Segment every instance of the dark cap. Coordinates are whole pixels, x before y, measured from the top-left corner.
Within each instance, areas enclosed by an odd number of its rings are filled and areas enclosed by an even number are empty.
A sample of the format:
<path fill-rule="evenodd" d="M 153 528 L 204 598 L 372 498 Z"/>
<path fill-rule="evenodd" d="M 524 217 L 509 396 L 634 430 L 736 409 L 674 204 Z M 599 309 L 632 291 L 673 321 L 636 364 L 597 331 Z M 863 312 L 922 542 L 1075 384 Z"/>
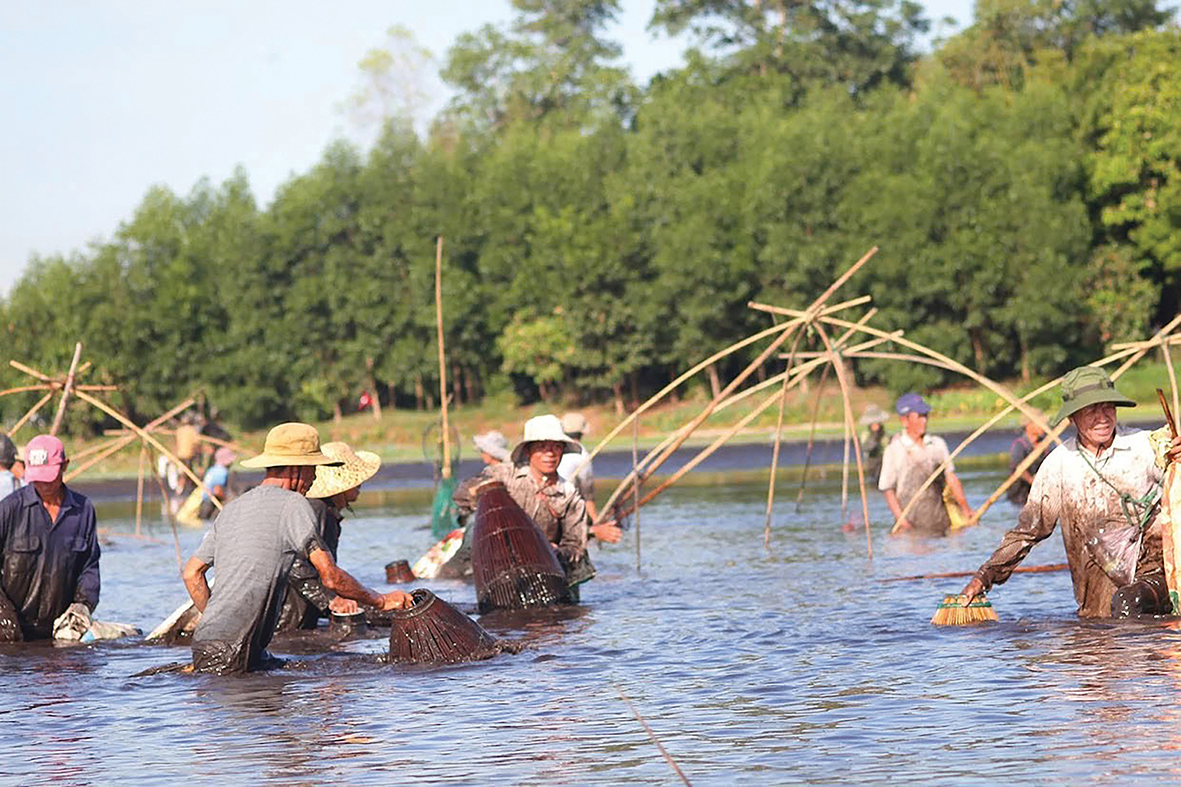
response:
<path fill-rule="evenodd" d="M 931 410 L 930 405 L 917 393 L 910 392 L 902 395 L 897 400 L 895 409 L 898 415 L 905 415 L 912 412 L 920 414 L 928 414 Z"/>

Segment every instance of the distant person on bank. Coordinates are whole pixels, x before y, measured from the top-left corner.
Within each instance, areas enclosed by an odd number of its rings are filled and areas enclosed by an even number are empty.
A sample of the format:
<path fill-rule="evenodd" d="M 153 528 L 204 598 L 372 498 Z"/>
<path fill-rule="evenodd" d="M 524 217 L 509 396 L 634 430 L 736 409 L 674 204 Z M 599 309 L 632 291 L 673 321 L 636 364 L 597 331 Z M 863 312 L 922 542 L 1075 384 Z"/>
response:
<path fill-rule="evenodd" d="M 1044 430 L 1028 417 L 1022 417 L 1022 432 L 1012 443 L 1010 448 L 1009 471 L 1011 475 L 1045 436 Z M 1042 453 L 1020 476 L 1007 490 L 1006 496 L 1009 501 L 1022 507 L 1027 501 L 1035 476 L 1048 453 Z"/>
<path fill-rule="evenodd" d="M 99 549 L 95 511 L 89 499 L 65 486 L 62 477 L 69 463 L 62 442 L 51 434 L 34 437 L 25 448 L 26 469 L 25 478 L 29 484 L 0 500 L 0 591 L 0 640 L 11 641 L 48 639 L 61 629 L 76 622 L 83 631 L 89 628 L 90 616 L 98 605 L 100 592 Z"/>
<path fill-rule="evenodd" d="M 950 454 L 943 438 L 927 433 L 930 406 L 918 393 L 906 393 L 896 401 L 896 410 L 903 430 L 891 440 L 884 451 L 878 484 L 896 521 L 897 531 L 926 536 L 943 536 L 949 532 L 951 522 L 943 498 L 943 486 L 947 486 L 967 520 L 974 515 L 966 500 L 961 483 L 954 471 L 954 466 L 949 464 L 941 479 L 924 490 L 906 518 L 902 518 L 903 511 L 929 476 Z"/>
<path fill-rule="evenodd" d="M 1077 434 L 1052 450 L 1033 479 L 1027 502 L 1020 511 L 1017 525 L 1005 534 L 1000 545 L 962 592 L 969 600 L 1005 581 L 1034 545 L 1048 537 L 1060 522 L 1079 615 L 1083 617 L 1122 617 L 1168 613 L 1172 609 L 1164 576 L 1159 513 L 1159 493 L 1165 462 L 1181 459 L 1181 441 L 1158 440 L 1160 451 L 1155 449 L 1148 431 L 1117 426 L 1117 407 L 1135 407 L 1135 402 L 1118 392 L 1105 370 L 1084 366 L 1067 374 L 1061 382 L 1062 404 L 1051 425 L 1070 417 Z M 1103 544 L 1102 534 L 1139 526 L 1146 525 L 1138 548 L 1122 568 Z"/>
<path fill-rule="evenodd" d="M 336 564 L 318 532 L 315 514 L 305 495 L 312 486 L 318 465 L 342 465 L 321 452 L 316 428 L 306 424 L 286 423 L 271 429 L 267 436 L 263 453 L 241 464 L 267 470 L 262 484 L 230 502 L 214 521 L 197 550 L 184 567 L 183 579 L 194 604 L 203 614 L 193 634 L 193 666 L 196 671 L 226 673 L 263 668 L 277 662 L 265 650 L 272 637 L 295 557 L 302 556 L 315 568 L 324 587 L 337 595 L 387 610 L 409 606 L 411 596 L 398 590 L 382 595 L 366 588 Z M 214 566 L 217 582 L 212 593 L 204 574 Z"/>
<path fill-rule="evenodd" d="M 322 465 L 316 467 L 315 480 L 306 495 L 316 518 L 317 533 L 335 561 L 337 557 L 344 511 L 359 498 L 361 484 L 374 476 L 382 464 L 378 454 L 366 451 L 354 451 L 345 442 L 329 442 L 320 447 L 322 452 L 331 459 L 341 462 L 340 466 Z M 316 568 L 302 556 L 295 556 L 276 631 L 280 632 L 301 629 L 316 629 L 321 617 L 328 617 L 330 613 L 351 614 L 361 610 L 356 601 L 342 597 L 326 588 Z"/>
<path fill-rule="evenodd" d="M 599 512 L 594 499 L 594 487 L 593 464 L 588 458 L 590 454 L 581 442 L 583 437 L 590 429 L 587 420 L 581 413 L 569 412 L 562 416 L 561 420 L 563 431 L 580 446 L 578 451 L 564 453 L 556 471 L 561 478 L 572 483 L 584 499 L 590 524 L 588 535 L 604 542 L 615 543 L 621 540 L 622 529 L 615 522 L 606 522 L 594 524 L 599 517 Z"/>

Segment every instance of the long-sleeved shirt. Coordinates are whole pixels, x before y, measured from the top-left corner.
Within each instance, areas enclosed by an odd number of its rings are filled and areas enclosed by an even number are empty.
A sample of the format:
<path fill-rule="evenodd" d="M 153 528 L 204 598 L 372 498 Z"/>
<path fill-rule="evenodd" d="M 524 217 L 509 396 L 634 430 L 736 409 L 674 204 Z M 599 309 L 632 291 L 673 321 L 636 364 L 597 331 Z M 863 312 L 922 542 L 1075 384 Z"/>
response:
<path fill-rule="evenodd" d="M 453 497 L 462 515 L 470 515 L 477 505 L 471 491 L 476 484 L 488 479 L 495 479 L 504 483 L 510 496 L 537 524 L 550 542 L 557 545 L 557 552 L 573 565 L 586 551 L 587 537 L 587 518 L 585 501 L 570 482 L 562 480 L 543 486 L 534 476 L 528 464 L 515 466 L 510 462 L 502 462 L 485 468 L 481 474 L 460 484 Z"/>
<path fill-rule="evenodd" d="M 1119 495 L 1111 486 L 1136 498 L 1144 497 L 1162 477 L 1146 432 L 1120 427 L 1110 446 L 1096 457 L 1088 453 L 1084 458 L 1076 439 L 1069 439 L 1052 451 L 1039 469 L 1016 526 L 1005 534 L 999 547 L 976 573 L 986 589 L 1004 582 L 1033 546 L 1048 537 L 1060 522 L 1079 615 L 1085 617 L 1109 617 L 1112 596 L 1119 586 L 1102 568 L 1102 558 L 1088 542 L 1096 538 L 1101 530 L 1125 527 L 1127 523 Z M 1145 531 L 1136 568 L 1136 577 L 1161 570 L 1163 566 L 1160 527 L 1155 518 Z"/>
<path fill-rule="evenodd" d="M 0 501 L 0 588 L 14 607 L 25 640 L 51 638 L 53 623 L 74 601 L 84 603 L 93 611 L 99 602 L 100 586 L 99 562 L 100 558 L 95 510 L 86 497 L 66 488 L 56 521 L 52 521 L 34 486 L 23 487 Z"/>

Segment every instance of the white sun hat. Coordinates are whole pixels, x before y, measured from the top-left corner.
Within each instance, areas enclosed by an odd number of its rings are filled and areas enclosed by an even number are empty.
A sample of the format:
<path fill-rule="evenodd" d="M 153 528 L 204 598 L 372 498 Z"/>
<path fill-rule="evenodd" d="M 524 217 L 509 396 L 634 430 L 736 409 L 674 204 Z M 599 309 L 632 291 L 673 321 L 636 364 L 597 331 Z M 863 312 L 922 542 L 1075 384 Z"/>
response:
<path fill-rule="evenodd" d="M 561 442 L 565 444 L 564 453 L 576 453 L 582 450 L 581 445 L 566 434 L 558 417 L 551 414 L 531 418 L 525 423 L 523 439 L 513 448 L 511 457 L 514 464 L 522 464 L 527 461 L 529 447 L 532 442 Z"/>

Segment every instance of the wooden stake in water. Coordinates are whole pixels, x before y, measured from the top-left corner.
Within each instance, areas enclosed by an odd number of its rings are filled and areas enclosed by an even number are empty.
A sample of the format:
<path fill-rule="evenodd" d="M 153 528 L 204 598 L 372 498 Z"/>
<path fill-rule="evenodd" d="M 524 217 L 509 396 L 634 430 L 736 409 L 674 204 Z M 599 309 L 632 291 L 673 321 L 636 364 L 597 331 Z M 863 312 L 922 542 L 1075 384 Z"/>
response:
<path fill-rule="evenodd" d="M 443 238 L 440 234 L 437 238 L 436 251 L 436 269 L 435 286 L 438 350 L 440 377 L 441 423 L 442 455 L 443 465 L 441 473 L 443 479 L 451 478 L 449 435 L 445 356 L 443 324 L 443 312 L 441 288 L 441 265 Z"/>
<path fill-rule="evenodd" d="M 136 514 L 136 518 L 135 533 L 137 537 L 141 535 L 142 512 L 144 497 L 144 483 L 145 463 L 147 455 L 147 445 L 142 443 L 139 463 L 137 481 Z"/>
<path fill-rule="evenodd" d="M 773 512 L 774 495 L 778 463 L 781 446 L 784 416 L 789 385 L 789 376 L 785 375 L 783 381 L 779 400 L 777 420 L 772 458 L 769 474 L 767 503 L 765 515 L 764 542 L 764 547 L 769 549 L 769 542 Z M 788 356 L 786 369 L 790 370 L 794 364 L 794 357 L 805 331 L 800 331 L 797 335 Z"/>
<path fill-rule="evenodd" d="M 800 512 L 806 486 L 806 482 L 814 447 L 819 410 L 823 397 L 824 389 L 831 366 L 827 365 L 822 368 L 821 377 L 817 388 L 816 399 L 813 406 L 809 436 L 806 449 L 805 460 L 796 502 L 796 513 Z"/>
<path fill-rule="evenodd" d="M 613 683 L 618 694 L 628 707 L 647 733 L 650 739 L 657 747 L 668 764 L 685 785 L 691 784 L 683 772 L 653 731 L 646 721 L 639 713 L 629 699 L 618 685 Z"/>
<path fill-rule="evenodd" d="M 636 484 L 633 489 L 633 501 L 635 508 L 633 520 L 635 529 L 636 561 L 637 574 L 641 572 L 641 544 L 639 498 L 640 492 L 640 484 Z M 637 471 L 638 459 L 638 449 L 639 417 L 633 421 L 633 444 L 632 448 L 633 474 Z"/>

